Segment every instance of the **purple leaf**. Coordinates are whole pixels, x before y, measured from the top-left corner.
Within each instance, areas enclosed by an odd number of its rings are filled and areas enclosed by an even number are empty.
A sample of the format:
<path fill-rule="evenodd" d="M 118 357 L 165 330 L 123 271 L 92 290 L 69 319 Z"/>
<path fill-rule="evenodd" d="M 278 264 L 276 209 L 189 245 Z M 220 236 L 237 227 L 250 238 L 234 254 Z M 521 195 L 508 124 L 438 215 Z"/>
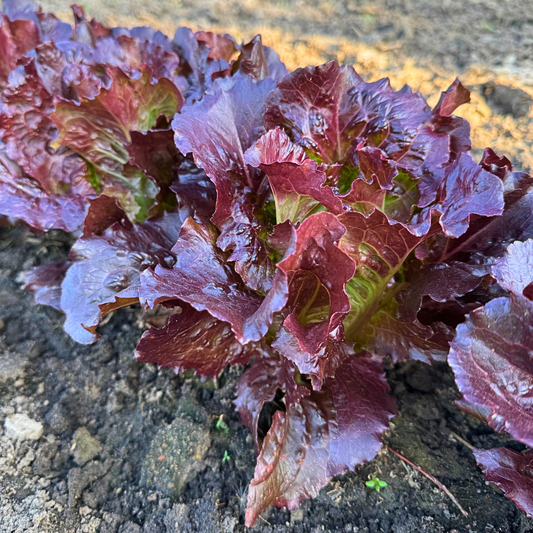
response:
<path fill-rule="evenodd" d="M 454 401 L 454 405 L 460 410 L 472 416 L 485 424 L 489 423 L 488 422 L 488 417 L 492 414 L 491 410 L 485 407 L 470 403 L 463 398 Z"/>
<path fill-rule="evenodd" d="M 216 199 L 216 191 L 214 185 L 202 169 L 197 168 L 191 160 L 185 158 L 180 164 L 176 174 L 175 179 L 170 188 L 176 195 L 179 208 L 184 212 L 188 211 L 189 216 L 198 215 L 205 218 L 209 218 L 214 214 Z"/>
<path fill-rule="evenodd" d="M 366 215 L 370 215 L 376 208 L 380 210 L 383 209 L 386 198 L 387 191 L 381 188 L 377 180 L 372 181 L 372 183 L 368 183 L 363 179 L 355 179 L 351 185 L 351 189 L 345 194 L 340 197 L 343 203 L 352 207 L 354 211 L 360 212 Z"/>
<path fill-rule="evenodd" d="M 251 527 L 261 512 L 271 505 L 295 509 L 304 499 L 316 497 L 321 488 L 327 484 L 328 447 L 330 440 L 330 431 L 337 430 L 330 420 L 334 411 L 331 392 L 327 390 L 311 393 L 304 387 L 300 387 L 286 399 L 287 408 L 286 412 L 278 411 L 274 413 L 272 426 L 267 434 L 257 461 L 254 477 L 248 489 L 248 503 L 246 511 L 246 526 Z"/>
<path fill-rule="evenodd" d="M 104 195 L 101 195 L 97 198 L 88 200 L 89 206 L 86 217 L 83 222 L 83 237 L 88 237 L 94 235 L 100 235 L 109 227 L 118 222 L 127 225 L 127 219 L 126 214 L 122 208 L 118 205 L 116 198 Z"/>
<path fill-rule="evenodd" d="M 44 230 L 54 228 L 74 232 L 82 225 L 87 208 L 87 204 L 83 197 L 75 194 L 51 194 L 46 191 L 39 182 L 26 176 L 20 166 L 9 158 L 5 152 L 5 146 L 0 142 L 0 214 L 15 218 L 19 218 L 29 225 L 37 229 Z"/>
<path fill-rule="evenodd" d="M 89 344 L 97 340 L 96 329 L 103 316 L 115 309 L 138 302 L 141 272 L 150 267 L 162 264 L 169 269 L 175 261 L 171 248 L 177 238 L 181 223 L 179 215 L 166 213 L 162 217 L 151 220 L 142 224 L 116 223 L 101 234 L 80 238 L 71 250 L 71 258 L 74 263 L 68 271 L 62 286 L 61 307 L 66 314 L 64 329 L 75 340 L 83 344 Z"/>
<path fill-rule="evenodd" d="M 5 88 L 8 83 L 8 76 L 17 66 L 19 59 L 25 55 L 39 44 L 40 40 L 39 30 L 36 24 L 30 20 L 11 20 L 5 14 L 0 14 L 0 89 Z"/>
<path fill-rule="evenodd" d="M 200 43 L 205 43 L 210 49 L 208 56 L 211 59 L 217 60 L 224 59 L 228 64 L 232 57 L 237 50 L 236 43 L 233 37 L 228 34 L 220 34 L 208 31 L 200 31 L 195 33 L 196 40 Z"/>
<path fill-rule="evenodd" d="M 463 153 L 452 163 L 441 170 L 425 174 L 420 181 L 418 187 L 421 193 L 420 199 L 417 205 L 423 208 L 413 219 L 422 221 L 433 212 L 440 213 L 440 224 L 447 237 L 457 238 L 461 236 L 469 229 L 470 219 L 480 215 L 484 217 L 501 215 L 504 209 L 504 186 L 499 178 L 475 163 L 469 155 Z"/>
<path fill-rule="evenodd" d="M 338 475 L 375 456 L 381 447 L 381 436 L 388 426 L 388 421 L 396 412 L 395 401 L 387 394 L 389 389 L 385 378 L 381 361 L 364 352 L 347 360 L 340 366 L 334 379 L 329 379 L 321 391 L 311 391 L 302 386 L 297 388 L 291 379 L 287 382 L 286 369 L 273 361 L 261 360 L 257 368 L 251 367 L 240 386 L 240 406 L 245 422 L 255 430 L 260 410 L 265 401 L 272 400 L 278 388 L 286 392 L 283 401 L 287 410 L 274 412 L 273 421 L 260 450 L 254 478 L 250 484 L 246 514 L 246 526 L 252 526 L 258 515 L 269 505 L 282 506 L 292 509 L 298 506 L 303 499 L 316 496 L 318 492 L 329 480 L 331 476 Z"/>
<path fill-rule="evenodd" d="M 450 117 L 457 107 L 470 102 L 470 91 L 463 86 L 457 78 L 446 91 L 442 92 L 439 101 L 432 111 L 433 114 L 443 117 Z"/>
<path fill-rule="evenodd" d="M 124 145 L 131 143 L 131 131 L 147 132 L 156 125 L 157 119 L 161 116 L 172 117 L 181 106 L 182 100 L 180 93 L 170 81 L 162 79 L 155 83 L 151 82 L 150 72 L 148 68 L 143 69 L 141 77 L 134 79 L 128 77 L 119 69 L 108 69 L 112 80 L 110 88 L 102 90 L 98 96 L 91 100 L 83 99 L 79 104 L 69 101 L 60 101 L 51 116 L 59 131 L 59 136 L 56 142 L 56 146 L 67 146 L 87 159 L 103 173 L 120 174 L 124 165 L 129 162 L 130 157 Z"/>
<path fill-rule="evenodd" d="M 20 20 L 26 20 L 34 22 L 38 28 L 41 42 L 52 41 L 58 42 L 69 39 L 72 33 L 72 29 L 70 25 L 61 21 L 54 15 L 50 13 L 43 13 L 38 4 L 32 0 L 4 0 L 4 11 L 11 21 Z"/>
<path fill-rule="evenodd" d="M 277 89 L 269 96 L 265 113 L 265 120 L 268 130 L 278 126 L 286 127 L 292 139 L 303 148 L 311 150 L 327 163 L 344 162 L 352 146 L 352 141 L 363 128 L 364 114 L 357 108 L 353 111 L 347 92 L 362 81 L 352 68 L 339 66 L 336 62 L 330 62 L 322 66 L 299 69 L 289 75 L 280 82 Z"/>
<path fill-rule="evenodd" d="M 531 190 L 533 178 L 527 174 L 511 173 L 506 178 L 503 184 L 504 190 L 504 210 L 502 215 L 490 218 L 473 216 L 468 231 L 458 239 L 447 239 L 439 260 L 448 261 L 452 259 L 467 259 L 472 256 L 478 263 L 481 258 L 489 258 L 501 256 L 509 245 L 516 240 L 525 240 L 533 237 L 533 194 Z"/>
<path fill-rule="evenodd" d="M 50 113 L 53 109 L 53 99 L 42 85 L 33 59 L 27 59 L 24 67 L 19 67 L 12 77 L 13 81 L 1 96 L 4 105 L 0 107 L 0 132 L 6 145 L 7 155 L 18 163 L 28 175 L 38 181 L 48 194 L 64 194 L 68 191 L 72 194 L 79 195 L 94 194 L 94 190 L 87 180 L 88 176 L 87 166 L 83 159 L 65 147 L 54 151 L 49 148 L 56 135 L 56 128 L 50 117 Z"/>
<path fill-rule="evenodd" d="M 36 303 L 50 306 L 60 311 L 61 309 L 61 285 L 68 269 L 72 263 L 69 261 L 61 261 L 35 267 L 25 276 L 23 287 L 34 293 Z"/>
<path fill-rule="evenodd" d="M 295 249 L 276 266 L 287 276 L 290 289 L 288 304 L 290 312 L 283 325 L 296 337 L 301 348 L 312 355 L 316 355 L 325 345 L 328 340 L 341 340 L 343 335 L 342 321 L 350 309 L 349 301 L 345 291 L 345 284 L 353 277 L 355 266 L 353 262 L 337 245 L 346 230 L 333 214 L 323 212 L 315 214 L 307 218 L 296 231 Z"/>
<path fill-rule="evenodd" d="M 530 239 L 524 242 L 517 241 L 511 244 L 502 258 L 496 260 L 492 270 L 493 274 L 501 286 L 511 292 L 518 294 L 522 294 L 525 288 L 533 282 L 533 240 Z"/>
<path fill-rule="evenodd" d="M 440 223 L 446 236 L 457 238 L 466 232 L 472 214 L 491 216 L 502 214 L 504 206 L 503 191 L 503 186 L 500 179 L 484 170 L 478 165 L 467 154 L 461 154 L 457 160 L 446 168 L 444 181 L 441 186 L 438 210 L 442 212 Z"/>
<path fill-rule="evenodd" d="M 218 89 L 214 95 L 207 95 L 201 102 L 186 108 L 173 120 L 173 127 L 176 133 L 176 143 L 181 152 L 185 154 L 192 152 L 197 166 L 203 168 L 215 185 L 217 193 L 216 209 L 211 221 L 221 230 L 219 246 L 223 251 L 233 251 L 232 260 L 236 262 L 236 269 L 248 286 L 255 290 L 267 291 L 274 271 L 264 239 L 267 231 L 255 216 L 253 203 L 248 193 L 264 194 L 265 190 L 259 191 L 260 184 L 258 171 L 248 166 L 244 160 L 244 153 L 264 131 L 263 118 L 264 99 L 276 83 L 269 78 L 257 83 L 249 78 L 239 78 L 229 90 Z"/>
<path fill-rule="evenodd" d="M 262 444 L 262 439 L 258 432 L 259 417 L 265 403 L 274 400 L 278 389 L 285 393 L 293 392 L 297 388 L 294 379 L 294 366 L 285 358 L 280 356 L 273 350 L 264 350 L 262 357 L 257 357 L 251 367 L 245 371 L 241 377 L 237 386 L 236 398 L 234 402 L 245 426 L 249 428 L 253 435 L 256 450 L 258 454 Z"/>
<path fill-rule="evenodd" d="M 395 93 L 386 79 L 371 83 L 364 83 L 351 67 L 341 67 L 334 61 L 321 66 L 299 69 L 284 78 L 276 90 L 269 97 L 265 114 L 265 123 L 269 129 L 282 125 L 289 133 L 294 142 L 319 157 L 321 161 L 329 164 L 350 162 L 353 158 L 355 149 L 362 140 L 369 146 L 381 148 L 390 159 L 403 162 L 404 167 L 413 170 L 418 169 L 429 156 L 434 165 L 448 162 L 448 137 L 443 134 L 437 134 L 423 124 L 432 117 L 423 98 L 406 87 Z"/>
<path fill-rule="evenodd" d="M 474 448 L 473 452 L 476 458 L 477 463 L 482 467 L 487 482 L 495 483 L 504 493 L 506 497 L 513 501 L 518 508 L 529 515 L 533 515 L 533 451 L 528 451 L 520 453 L 506 448 L 496 448 L 487 450 L 483 450 Z"/>
<path fill-rule="evenodd" d="M 236 43 L 230 36 L 208 32 L 201 32 L 194 34 L 189 28 L 181 27 L 176 32 L 173 42 L 179 57 L 181 73 L 186 77 L 189 86 L 184 95 L 187 104 L 191 104 L 202 99 L 207 89 L 211 86 L 213 79 L 230 73 L 228 61 L 236 47 Z"/>
<path fill-rule="evenodd" d="M 279 82 L 283 80 L 289 73 L 284 63 L 280 60 L 280 56 L 275 52 L 273 48 L 267 46 L 263 46 L 263 51 L 265 55 L 268 67 L 269 73 L 269 77 L 274 79 Z"/>
<path fill-rule="evenodd" d="M 498 176 L 500 179 L 505 180 L 509 175 L 512 171 L 513 167 L 511 162 L 508 158 L 504 156 L 500 157 L 490 148 L 486 148 L 484 151 L 483 157 L 480 164 L 484 169 Z"/>
<path fill-rule="evenodd" d="M 180 72 L 180 60 L 174 49 L 172 41 L 162 33 L 146 27 L 140 27 L 129 30 L 122 28 L 116 28 L 96 41 L 95 61 L 118 67 L 131 77 L 136 77 L 143 67 L 149 67 L 153 81 L 165 78 L 169 80 L 180 89 L 186 87 L 186 82 Z"/>
<path fill-rule="evenodd" d="M 232 64 L 232 74 L 239 72 L 245 75 L 251 76 L 258 80 L 270 77 L 280 82 L 288 73 L 286 67 L 280 60 L 279 56 L 271 48 L 263 46 L 261 35 L 256 35 L 249 43 L 239 46 L 240 54 L 237 60 Z"/>
<path fill-rule="evenodd" d="M 159 190 L 155 199 L 154 205 L 150 207 L 149 216 L 160 214 L 164 211 L 172 211 L 178 203 L 181 211 L 185 207 L 182 202 L 178 202 L 173 187 L 174 182 L 178 176 L 178 169 L 183 159 L 180 155 L 174 143 L 173 133 L 171 129 L 151 131 L 145 133 L 139 132 L 131 132 L 131 142 L 127 148 L 130 158 L 130 164 L 137 168 L 154 182 Z M 189 214 L 194 214 L 194 208 L 189 210 Z"/>
<path fill-rule="evenodd" d="M 245 75 L 251 76 L 258 80 L 262 80 L 269 76 L 269 70 L 267 60 L 262 43 L 261 35 L 257 35 L 248 44 L 243 44 L 240 48 L 240 54 L 237 60 L 232 67 L 232 72 L 235 73 L 238 71 Z"/>
<path fill-rule="evenodd" d="M 221 232 L 216 245 L 223 251 L 233 250 L 228 260 L 235 262 L 235 270 L 240 275 L 246 286 L 254 290 L 266 293 L 271 287 L 275 270 L 275 266 L 269 255 L 269 251 L 265 242 L 266 230 L 260 221 L 255 217 L 252 204 L 244 198 L 235 198 L 233 202 L 233 210 L 232 215 L 220 228 Z"/>
<path fill-rule="evenodd" d="M 351 309 L 344 322 L 346 339 L 352 342 L 377 309 L 380 300 L 391 279 L 400 268 L 407 257 L 416 246 L 425 240 L 426 236 L 416 237 L 407 229 L 403 225 L 391 223 L 385 215 L 376 209 L 369 217 L 357 212 L 345 213 L 339 217 L 339 221 L 345 226 L 346 232 L 340 241 L 339 246 L 354 262 L 356 266 L 355 276 L 350 279 L 346 288 L 350 301 Z"/>
<path fill-rule="evenodd" d="M 390 357 L 393 362 L 403 362 L 409 360 L 419 360 L 426 363 L 431 363 L 435 361 L 445 361 L 449 350 L 449 342 L 453 337 L 452 331 L 443 324 L 435 323 L 430 326 L 421 324 L 418 320 L 402 320 L 386 309 L 380 309 L 372 317 L 357 336 L 357 344 L 382 357 Z"/>
<path fill-rule="evenodd" d="M 352 356 L 354 352 L 352 347 L 339 340 L 329 339 L 322 345 L 317 353 L 310 353 L 301 347 L 300 343 L 295 335 L 284 326 L 279 331 L 271 346 L 281 353 L 289 360 L 295 363 L 299 371 L 303 374 L 309 376 L 314 390 L 320 390 L 325 379 L 334 376 L 339 365 L 346 359 Z"/>
<path fill-rule="evenodd" d="M 215 245 L 217 234 L 215 229 L 208 224 L 203 224 L 190 218 L 184 222 L 178 241 L 171 251 L 177 258 L 174 268 L 165 268 L 158 266 L 155 271 L 149 270 L 142 276 L 141 303 L 150 307 L 167 300 L 176 298 L 188 302 L 198 311 L 207 310 L 216 318 L 230 323 L 240 342 L 244 343 L 258 340 L 265 335 L 273 319 L 273 313 L 282 309 L 285 303 L 287 291 L 286 283 L 282 278 L 270 292 L 267 299 L 263 301 L 260 297 L 246 288 L 228 263 L 224 255 Z"/>
<path fill-rule="evenodd" d="M 523 296 L 532 301 L 533 301 L 533 283 L 530 284 L 524 288 L 523 292 Z"/>
<path fill-rule="evenodd" d="M 135 131 L 130 133 L 131 141 L 127 148 L 130 157 L 129 163 L 137 167 L 153 180 L 159 185 L 171 185 L 175 178 L 175 168 L 179 165 L 180 161 L 179 154 L 174 142 L 174 136 L 172 130 L 159 130 L 155 131 L 141 132 Z"/>
<path fill-rule="evenodd" d="M 360 170 L 367 183 L 370 184 L 376 181 L 379 185 L 381 189 L 389 190 L 393 188 L 393 180 L 398 174 L 394 161 L 387 158 L 381 149 L 367 146 L 357 150 L 357 157 Z"/>
<path fill-rule="evenodd" d="M 334 195 L 332 189 L 325 185 L 326 175 L 319 167 L 317 163 L 307 157 L 303 149 L 293 144 L 283 130 L 276 128 L 266 134 L 252 147 L 245 153 L 245 160 L 249 165 L 261 169 L 268 177 L 275 201 L 277 223 L 282 223 L 289 219 L 295 225 L 303 220 L 318 207 L 323 206 L 331 212 L 339 215 L 343 210 L 342 202 Z"/>
<path fill-rule="evenodd" d="M 471 149 L 470 129 L 470 125 L 465 119 L 451 115 L 455 109 L 461 105 L 470 102 L 470 91 L 467 89 L 456 79 L 446 91 L 441 93 L 440 100 L 432 111 L 433 117 L 430 122 L 432 131 L 437 134 L 445 135 L 449 137 L 449 143 L 450 161 L 455 160 L 458 154 L 467 152 Z"/>
<path fill-rule="evenodd" d="M 216 378 L 228 364 L 246 364 L 256 352 L 256 348 L 250 345 L 244 346 L 237 341 L 228 323 L 218 320 L 205 311 L 200 312 L 188 305 L 183 305 L 180 313 L 171 315 L 165 327 L 158 329 L 153 327 L 144 333 L 137 347 L 136 352 L 138 361 L 156 364 L 161 367 L 169 367 L 181 372 L 194 368 L 196 374 Z"/>
<path fill-rule="evenodd" d="M 459 262 L 433 263 L 418 270 L 411 268 L 407 274 L 407 287 L 398 293 L 397 299 L 399 303 L 399 309 L 403 319 L 415 320 L 423 299 L 426 295 L 436 302 L 447 302 L 461 296 L 475 289 L 481 282 L 481 278 L 490 272 L 481 266 L 467 264 Z"/>
<path fill-rule="evenodd" d="M 511 298 L 498 298 L 491 301 L 484 307 L 472 312 L 464 324 L 459 324 L 455 338 L 450 344 L 449 363 L 454 371 L 458 387 L 468 402 L 490 409 L 492 413 L 488 418 L 489 425 L 497 430 L 506 430 L 514 437 L 529 445 L 533 445 L 533 410 L 531 406 L 531 390 L 533 386 L 533 367 L 532 363 L 533 341 L 533 303 L 520 295 L 511 294 Z"/>
<path fill-rule="evenodd" d="M 169 80 L 163 78 L 156 83 L 152 83 L 149 69 L 145 66 L 139 78 L 129 78 L 118 68 L 108 68 L 112 81 L 110 88 L 102 91 L 93 99 L 82 99 L 80 103 L 69 101 L 60 101 L 51 116 L 57 126 L 60 134 L 54 146 L 67 146 L 88 160 L 91 173 L 91 181 L 96 190 L 105 190 L 106 194 L 117 197 L 131 219 L 144 220 L 148 217 L 148 212 L 159 193 L 159 188 L 137 168 L 129 165 L 130 155 L 125 146 L 132 142 L 131 131 L 146 132 L 156 125 L 157 119 L 161 116 L 172 117 L 183 101 L 179 92 Z"/>
<path fill-rule="evenodd" d="M 186 107 L 176 115 L 172 124 L 175 131 L 175 141 L 182 154 L 193 153 L 196 165 L 204 170 L 216 186 L 217 192 L 217 206 L 213 221 L 218 227 L 231 217 L 233 199 L 238 190 L 241 194 L 247 186 L 254 191 L 259 184 L 258 172 L 247 166 L 244 160 L 244 152 L 264 133 L 263 118 L 264 101 L 266 96 L 275 86 L 275 82 L 269 78 L 257 83 L 249 78 L 241 78 L 228 90 L 218 89 L 215 94 L 208 94 L 200 103 Z"/>
<path fill-rule="evenodd" d="M 337 435 L 330 441 L 327 476 L 336 476 L 374 458 L 382 446 L 382 435 L 388 429 L 389 421 L 397 412 L 395 400 L 389 394 L 389 387 L 385 377 L 382 361 L 367 353 L 363 352 L 345 361 L 337 370 L 335 377 L 326 380 L 326 387 L 332 391 L 338 429 Z"/>

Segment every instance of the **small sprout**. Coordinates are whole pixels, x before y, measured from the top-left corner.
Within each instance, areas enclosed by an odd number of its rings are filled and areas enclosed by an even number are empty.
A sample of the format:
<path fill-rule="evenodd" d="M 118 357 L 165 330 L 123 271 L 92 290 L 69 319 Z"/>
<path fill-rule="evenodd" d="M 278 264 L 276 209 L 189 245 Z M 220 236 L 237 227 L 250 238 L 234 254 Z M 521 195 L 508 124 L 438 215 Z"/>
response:
<path fill-rule="evenodd" d="M 380 492 L 381 488 L 383 488 L 387 486 L 386 482 L 376 477 L 372 477 L 369 481 L 366 481 L 365 485 L 370 488 L 374 489 L 378 492 Z"/>
<path fill-rule="evenodd" d="M 217 421 L 216 426 L 216 430 L 220 432 L 220 433 L 227 434 L 229 433 L 229 428 L 228 426 L 223 419 L 225 415 L 220 415 L 219 419 Z"/>
<path fill-rule="evenodd" d="M 225 450 L 224 453 L 224 455 L 222 459 L 222 464 L 223 464 L 230 461 L 230 455 L 229 455 L 227 450 Z"/>

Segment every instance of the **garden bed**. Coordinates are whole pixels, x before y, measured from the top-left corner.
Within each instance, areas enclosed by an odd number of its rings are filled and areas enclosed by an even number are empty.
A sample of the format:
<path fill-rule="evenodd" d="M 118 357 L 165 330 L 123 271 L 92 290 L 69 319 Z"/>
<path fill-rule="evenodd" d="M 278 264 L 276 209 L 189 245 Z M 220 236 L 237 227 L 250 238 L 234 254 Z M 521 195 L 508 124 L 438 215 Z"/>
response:
<path fill-rule="evenodd" d="M 38 265 L 66 259 L 73 240 L 58 230 L 39 237 L 21 227 L 0 227 L 0 530 L 19 533 L 108 532 L 118 533 L 245 532 L 246 489 L 253 476 L 256 461 L 251 434 L 243 425 L 232 403 L 243 366 L 228 367 L 217 384 L 135 362 L 134 349 L 143 331 L 150 325 L 163 325 L 161 316 L 144 316 L 138 306 L 117 311 L 99 329 L 103 338 L 91 347 L 74 343 L 62 329 L 63 316 L 49 307 L 33 306 L 33 296 L 22 289 L 20 273 Z M 354 64 L 367 81 L 389 76 L 395 89 L 406 82 L 434 103 L 456 74 L 473 91 L 472 103 L 460 112 L 473 126 L 473 156 L 477 161 L 486 145 L 510 157 L 518 170 L 531 171 L 533 160 L 529 139 L 533 138 L 532 97 L 528 44 L 533 28 L 520 2 L 485 1 L 461 7 L 461 2 L 424 2 L 423 8 L 411 2 L 338 2 L 300 3 L 296 10 L 287 2 L 242 3 L 184 2 L 145 5 L 141 2 L 91 3 L 89 13 L 117 26 L 147 24 L 171 34 L 177 25 L 231 32 L 245 39 L 261 30 L 266 45 L 274 46 L 290 69 L 333 59 Z M 525 448 L 505 434 L 499 434 L 455 408 L 453 401 L 459 397 L 450 368 L 441 362 L 432 366 L 414 362 L 387 366 L 387 376 L 400 410 L 384 442 L 445 484 L 469 515 L 465 517 L 440 489 L 384 448 L 376 459 L 350 473 L 333 479 L 314 500 L 305 500 L 297 510 L 269 509 L 255 523 L 254 531 L 297 532 L 524 532 L 533 531 L 533 523 L 496 489 L 486 484 L 468 446 Z M 40 439 L 16 442 L 3 427 L 6 417 L 22 412 L 43 426 Z M 388 484 L 379 493 L 364 484 L 374 475 Z M 43 2 L 44 10 L 65 10 L 68 2 L 53 0 Z"/>
<path fill-rule="evenodd" d="M 102 329 L 102 339 L 90 347 L 75 344 L 62 329 L 63 317 L 51 308 L 33 305 L 32 296 L 20 288 L 17 273 L 34 265 L 65 258 L 70 242 L 60 231 L 37 238 L 21 227 L 0 229 L 1 365 L 10 365 L 0 385 L 1 427 L 7 415 L 19 411 L 44 424 L 44 433 L 38 441 L 15 442 L 2 430 L 0 444 L 0 528 L 5 532 L 36 533 L 68 532 L 175 533 L 244 533 L 245 490 L 254 472 L 255 460 L 251 436 L 231 404 L 242 367 L 233 367 L 224 374 L 217 387 L 136 362 L 132 353 L 144 327 L 140 309 L 120 309 Z M 480 532 L 524 533 L 533 530 L 533 522 L 486 482 L 471 453 L 461 439 L 479 448 L 516 445 L 516 441 L 494 431 L 453 407 L 458 395 L 450 368 L 444 364 L 430 366 L 415 362 L 389 367 L 388 379 L 401 411 L 386 439 L 388 444 L 444 483 L 470 515 L 466 518 L 439 488 L 384 449 L 375 460 L 333 480 L 314 500 L 306 500 L 297 511 L 271 509 L 255 524 L 253 531 L 306 533 L 331 532 Z M 76 446 L 87 445 L 86 433 L 78 430 L 85 427 L 102 447 L 85 465 L 93 447 L 76 461 Z M 181 442 L 192 433 L 197 442 L 208 443 L 198 454 L 179 453 L 187 443 Z M 364 485 L 373 474 L 389 484 L 378 493 Z M 189 476 L 181 494 L 175 480 L 186 472 Z M 151 443 L 167 444 L 175 453 L 168 453 Z M 216 428 L 221 414 L 229 430 Z"/>

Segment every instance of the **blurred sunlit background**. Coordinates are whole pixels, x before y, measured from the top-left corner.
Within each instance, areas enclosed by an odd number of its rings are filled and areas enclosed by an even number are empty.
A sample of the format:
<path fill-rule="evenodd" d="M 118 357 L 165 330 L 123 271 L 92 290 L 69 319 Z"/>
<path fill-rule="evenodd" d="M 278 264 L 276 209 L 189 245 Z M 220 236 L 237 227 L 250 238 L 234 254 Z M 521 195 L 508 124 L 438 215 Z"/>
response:
<path fill-rule="evenodd" d="M 264 43 L 275 48 L 290 70 L 335 59 L 344 64 L 352 64 L 368 82 L 388 76 L 396 89 L 407 83 L 427 98 L 430 105 L 436 103 L 441 90 L 445 90 L 457 75 L 472 91 L 472 101 L 457 112 L 472 124 L 473 156 L 479 158 L 484 148 L 490 146 L 513 161 L 516 170 L 533 170 L 533 2 L 528 0 L 202 0 L 92 0 L 81 4 L 88 16 L 112 26 L 151 26 L 172 37 L 178 26 L 230 33 L 238 40 L 247 41 L 260 32 Z M 64 20 L 70 20 L 70 0 L 42 0 L 43 10 L 56 12 Z"/>

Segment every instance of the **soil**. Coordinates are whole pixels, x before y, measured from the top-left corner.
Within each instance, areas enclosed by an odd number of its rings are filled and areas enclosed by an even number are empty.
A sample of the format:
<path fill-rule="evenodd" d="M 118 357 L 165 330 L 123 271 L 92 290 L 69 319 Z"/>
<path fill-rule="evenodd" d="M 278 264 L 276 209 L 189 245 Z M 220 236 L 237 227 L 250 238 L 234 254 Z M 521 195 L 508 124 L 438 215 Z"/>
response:
<path fill-rule="evenodd" d="M 50 308 L 33 305 L 33 297 L 21 289 L 20 273 L 34 266 L 66 258 L 73 239 L 57 230 L 37 237 L 21 226 L 0 230 L 0 531 L 8 533 L 243 533 L 246 488 L 253 475 L 255 459 L 251 437 L 231 404 L 242 367 L 229 368 L 215 384 L 135 362 L 134 348 L 149 319 L 136 307 L 117 311 L 100 329 L 102 338 L 92 346 L 76 345 L 62 330 L 63 315 Z M 388 75 L 395 87 L 407 82 L 434 102 L 457 73 L 473 91 L 472 102 L 463 112 L 473 125 L 474 154 L 489 144 L 510 156 L 519 169 L 533 169 L 530 141 L 533 136 L 531 69 L 533 34 L 533 5 L 527 0 L 444 1 L 440 0 L 314 1 L 247 1 L 180 0 L 157 2 L 93 0 L 85 9 L 110 24 L 132 25 L 149 24 L 171 34 L 177 25 L 229 31 L 244 39 L 261 30 L 266 43 L 275 47 L 291 69 L 335 58 L 355 66 L 368 80 Z M 487 486 L 468 446 L 522 448 L 505 434 L 497 434 L 453 406 L 458 395 L 450 368 L 444 364 L 429 366 L 414 362 L 388 367 L 388 380 L 401 410 L 386 438 L 389 445 L 445 484 L 468 513 L 467 518 L 435 485 L 384 448 L 377 458 L 349 474 L 335 478 L 314 500 L 304 502 L 298 510 L 271 509 L 256 524 L 253 531 L 284 533 L 352 532 L 533 533 L 533 522 L 492 486 Z M 5 419 L 17 412 L 43 424 L 43 435 L 37 440 L 14 441 L 3 428 Z M 69 0 L 47 0 L 42 6 L 65 14 Z M 374 475 L 388 483 L 379 493 L 364 484 Z"/>

